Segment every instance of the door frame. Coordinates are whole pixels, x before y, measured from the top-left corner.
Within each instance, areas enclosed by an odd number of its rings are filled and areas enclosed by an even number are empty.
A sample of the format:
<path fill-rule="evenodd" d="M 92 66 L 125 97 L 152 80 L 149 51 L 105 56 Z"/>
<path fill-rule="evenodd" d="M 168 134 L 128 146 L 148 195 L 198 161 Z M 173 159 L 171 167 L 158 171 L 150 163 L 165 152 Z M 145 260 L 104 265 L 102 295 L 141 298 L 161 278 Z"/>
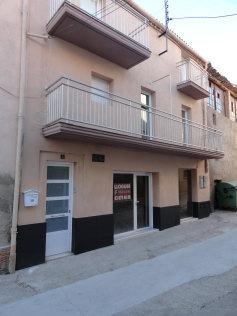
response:
<path fill-rule="evenodd" d="M 123 236 L 130 235 L 130 234 L 142 231 L 153 228 L 153 188 L 152 173 L 148 172 L 138 172 L 130 171 L 132 172 L 126 171 L 127 172 L 119 171 L 115 171 L 114 170 L 113 175 L 114 177 L 114 174 L 132 174 L 133 176 L 133 209 L 134 225 L 133 230 L 126 232 L 118 234 L 115 234 L 115 236 Z M 148 176 L 148 182 L 149 188 L 148 187 L 149 210 L 148 208 L 149 216 L 149 226 L 147 227 L 138 229 L 137 226 L 137 176 Z"/>
<path fill-rule="evenodd" d="M 183 171 L 181 172 L 187 171 L 187 213 L 192 213 L 188 216 L 183 218 L 181 218 L 181 220 L 185 220 L 187 218 L 193 218 L 193 204 L 192 206 L 193 200 L 193 178 L 192 171 L 195 169 L 189 168 L 191 169 L 185 168 L 180 168 L 178 169 Z M 179 184 L 179 196 L 180 194 L 180 182 Z M 179 198 L 179 205 L 180 203 L 180 196 Z"/>
<path fill-rule="evenodd" d="M 68 246 L 69 252 L 72 252 L 72 226 L 73 206 L 73 189 L 74 177 L 73 179 L 74 171 L 74 164 L 71 162 L 48 161 L 47 161 L 46 171 L 48 166 L 65 166 L 69 167 L 69 209 L 70 211 L 68 217 L 68 222 L 69 238 L 69 242 Z M 46 201 L 47 195 L 46 197 L 47 192 L 46 190 L 45 195 L 45 222 L 46 220 Z M 45 252 L 46 254 L 47 244 L 47 230 L 46 232 L 46 243 Z M 48 181 L 47 176 L 47 171 L 46 174 L 46 186 Z M 50 257 L 52 257 L 51 256 L 47 256 L 46 259 Z M 53 255 L 52 256 L 57 256 L 57 254 Z"/>

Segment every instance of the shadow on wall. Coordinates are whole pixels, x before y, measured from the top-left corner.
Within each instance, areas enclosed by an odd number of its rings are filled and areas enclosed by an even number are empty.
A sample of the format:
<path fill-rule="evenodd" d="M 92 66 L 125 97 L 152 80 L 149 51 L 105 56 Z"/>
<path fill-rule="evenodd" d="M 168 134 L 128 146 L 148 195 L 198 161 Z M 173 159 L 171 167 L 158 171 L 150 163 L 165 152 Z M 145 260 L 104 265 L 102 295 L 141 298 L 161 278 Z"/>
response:
<path fill-rule="evenodd" d="M 9 244 L 10 240 L 10 233 L 12 214 L 13 197 L 14 189 L 14 180 L 10 175 L 6 174 L 0 174 L 0 248 Z"/>

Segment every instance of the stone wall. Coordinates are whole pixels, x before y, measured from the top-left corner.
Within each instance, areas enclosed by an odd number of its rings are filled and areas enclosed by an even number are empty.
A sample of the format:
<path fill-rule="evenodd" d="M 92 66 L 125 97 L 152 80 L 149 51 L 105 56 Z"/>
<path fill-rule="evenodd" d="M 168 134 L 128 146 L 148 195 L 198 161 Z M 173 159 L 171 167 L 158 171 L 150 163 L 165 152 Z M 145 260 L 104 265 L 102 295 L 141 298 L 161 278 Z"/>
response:
<path fill-rule="evenodd" d="M 6 273 L 8 270 L 8 261 L 9 257 L 10 247 L 7 246 L 7 247 L 0 248 L 0 274 Z"/>
<path fill-rule="evenodd" d="M 237 180 L 237 122 L 232 121 L 227 117 L 225 117 L 224 113 L 217 113 L 213 110 L 211 108 L 207 108 L 208 125 L 216 128 L 223 131 L 223 150 L 225 154 L 224 158 L 220 159 L 214 159 L 209 161 L 210 171 L 211 190 L 212 202 L 214 199 L 214 180 Z M 213 115 L 216 115 L 216 125 L 213 124 Z"/>
<path fill-rule="evenodd" d="M 13 179 L 10 175 L 6 174 L 0 174 L 0 248 L 9 245 L 10 239 L 10 232 L 12 213 L 13 194 L 14 186 L 14 181 Z"/>

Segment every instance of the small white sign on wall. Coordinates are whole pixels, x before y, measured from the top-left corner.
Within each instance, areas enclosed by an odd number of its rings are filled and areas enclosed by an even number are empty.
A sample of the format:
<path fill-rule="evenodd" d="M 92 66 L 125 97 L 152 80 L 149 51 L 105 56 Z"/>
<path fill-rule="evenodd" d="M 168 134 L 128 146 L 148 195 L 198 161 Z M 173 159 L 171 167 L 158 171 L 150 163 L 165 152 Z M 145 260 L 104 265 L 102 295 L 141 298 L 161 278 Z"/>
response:
<path fill-rule="evenodd" d="M 24 206 L 27 207 L 33 207 L 38 206 L 39 196 L 39 192 L 36 190 L 30 189 L 32 190 L 28 190 L 23 192 L 24 196 Z"/>
<path fill-rule="evenodd" d="M 199 188 L 202 189 L 208 188 L 207 187 L 207 177 L 205 176 L 199 176 Z"/>

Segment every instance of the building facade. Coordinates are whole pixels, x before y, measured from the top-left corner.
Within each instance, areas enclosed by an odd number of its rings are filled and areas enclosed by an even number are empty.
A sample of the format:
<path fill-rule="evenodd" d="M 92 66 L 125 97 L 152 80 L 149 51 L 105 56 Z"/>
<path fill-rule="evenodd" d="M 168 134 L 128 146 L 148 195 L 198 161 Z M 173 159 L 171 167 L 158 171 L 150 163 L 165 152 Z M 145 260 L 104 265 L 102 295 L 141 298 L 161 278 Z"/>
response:
<path fill-rule="evenodd" d="M 0 96 L 3 109 L 1 115 L 2 149 L 0 169 L 0 195 L 5 207 L 0 204 L 0 217 L 4 218 L 0 233 L 1 238 L 0 252 L 6 266 L 7 255 L 11 249 L 11 257 L 16 259 L 15 268 L 20 269 L 39 264 L 65 253 L 77 254 L 113 244 L 118 239 L 154 229 L 162 230 L 177 225 L 186 217 L 204 218 L 211 212 L 210 197 L 209 158 L 217 161 L 224 156 L 222 148 L 222 132 L 210 122 L 205 101 L 209 94 L 207 62 L 170 31 L 167 35 L 167 46 L 163 26 L 130 1 L 55 0 L 15 1 L 5 2 L 0 34 L 6 49 L 0 52 L 1 73 L 0 78 Z M 15 189 L 11 237 L 6 222 L 11 223 L 12 198 L 14 181 Z M 16 188 L 19 182 L 19 195 Z"/>
<path fill-rule="evenodd" d="M 214 128 L 221 128 L 223 135 L 223 151 L 225 152 L 225 156 L 219 160 L 211 160 L 210 164 L 211 199 L 214 205 L 215 185 L 216 180 L 232 181 L 237 179 L 237 170 L 236 157 L 237 153 L 236 138 L 237 129 L 236 124 L 237 116 L 237 88 L 229 82 L 227 78 L 223 76 L 209 64 L 207 68 L 209 76 L 209 87 L 210 95 L 208 99 L 206 99 L 207 105 L 207 113 L 208 125 Z"/>

